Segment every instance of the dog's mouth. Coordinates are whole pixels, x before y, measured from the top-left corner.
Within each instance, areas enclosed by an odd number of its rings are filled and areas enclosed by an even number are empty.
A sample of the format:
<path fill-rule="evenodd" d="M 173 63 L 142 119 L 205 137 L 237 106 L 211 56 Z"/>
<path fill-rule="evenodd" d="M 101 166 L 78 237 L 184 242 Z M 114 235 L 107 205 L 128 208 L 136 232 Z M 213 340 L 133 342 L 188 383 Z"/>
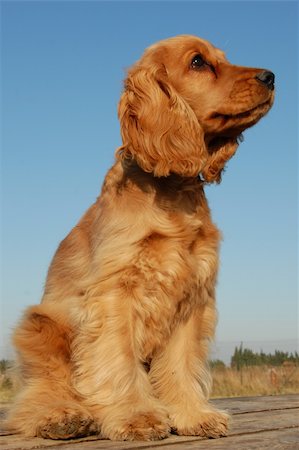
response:
<path fill-rule="evenodd" d="M 254 107 L 247 110 L 234 113 L 221 112 L 221 111 L 217 112 L 213 112 L 210 117 L 210 119 L 219 119 L 227 122 L 228 121 L 232 120 L 236 121 L 248 118 L 252 118 L 254 116 L 261 113 L 261 114 L 265 114 L 272 105 L 272 101 L 271 100 L 267 100 L 267 101 L 261 103 Z"/>
<path fill-rule="evenodd" d="M 210 147 L 213 141 L 221 139 L 221 140 L 225 139 L 229 140 L 238 138 L 244 130 L 256 124 L 270 109 L 273 103 L 273 99 L 272 95 L 269 99 L 249 109 L 237 112 L 218 111 L 214 111 L 206 122 L 206 136 L 208 137 L 207 141 L 209 142 L 208 147 Z"/>
<path fill-rule="evenodd" d="M 257 122 L 268 112 L 271 107 L 273 102 L 272 96 L 271 98 L 250 109 L 236 113 L 228 114 L 230 113 L 215 112 L 211 114 L 210 119 L 213 124 L 212 127 L 212 132 L 207 131 L 206 136 L 206 144 L 210 154 L 215 152 L 222 148 L 227 144 L 232 143 L 238 144 L 243 141 L 243 137 L 242 132 L 246 129 L 252 126 Z"/>

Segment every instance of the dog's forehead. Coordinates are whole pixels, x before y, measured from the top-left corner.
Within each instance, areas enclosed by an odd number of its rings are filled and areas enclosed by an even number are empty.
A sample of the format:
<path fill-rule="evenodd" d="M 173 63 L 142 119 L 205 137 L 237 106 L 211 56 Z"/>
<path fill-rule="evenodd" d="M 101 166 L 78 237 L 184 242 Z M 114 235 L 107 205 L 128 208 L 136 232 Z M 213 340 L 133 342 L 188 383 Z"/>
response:
<path fill-rule="evenodd" d="M 226 57 L 224 52 L 213 45 L 213 44 L 206 40 L 192 35 L 182 35 L 169 38 L 164 40 L 156 43 L 149 47 L 147 51 L 150 53 L 159 53 L 161 57 L 164 52 L 164 57 L 166 56 L 165 53 L 171 52 L 172 56 L 176 55 L 180 59 L 186 54 L 191 52 L 194 53 L 198 52 L 203 56 L 209 59 L 215 59 L 219 61 L 227 61 Z"/>
<path fill-rule="evenodd" d="M 194 51 L 197 51 L 204 56 L 208 58 L 214 58 L 221 61 L 226 61 L 226 57 L 224 52 L 213 45 L 213 44 L 206 40 L 201 38 L 195 37 L 189 37 L 191 38 L 186 37 L 185 43 L 185 47 L 186 51 L 191 50 L 194 48 Z"/>

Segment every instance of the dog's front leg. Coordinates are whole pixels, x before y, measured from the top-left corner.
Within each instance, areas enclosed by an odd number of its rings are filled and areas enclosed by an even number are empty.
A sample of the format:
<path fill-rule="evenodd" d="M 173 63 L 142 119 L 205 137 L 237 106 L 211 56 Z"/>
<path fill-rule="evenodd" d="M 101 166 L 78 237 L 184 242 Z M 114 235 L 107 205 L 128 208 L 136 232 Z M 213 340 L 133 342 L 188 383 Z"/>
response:
<path fill-rule="evenodd" d="M 206 304 L 198 308 L 186 323 L 180 323 L 166 346 L 152 361 L 151 368 L 149 375 L 156 395 L 167 406 L 170 417 L 170 423 L 173 430 L 180 435 L 197 435 L 207 437 L 217 437 L 226 435 L 228 423 L 228 415 L 221 411 L 216 410 L 208 401 L 211 379 L 208 368 L 207 359 L 209 340 L 213 337 L 216 315 L 214 300 L 210 297 Z"/>
<path fill-rule="evenodd" d="M 90 298 L 85 305 L 86 309 L 74 347 L 74 359 L 76 367 L 74 382 L 77 390 L 84 395 L 86 405 L 101 428 L 101 436 L 115 440 L 148 440 L 161 439 L 167 436 L 169 431 L 168 419 L 166 410 L 153 395 L 147 372 L 137 356 L 135 331 L 132 319 L 132 299 L 125 297 L 123 291 L 119 290 L 94 298 Z"/>

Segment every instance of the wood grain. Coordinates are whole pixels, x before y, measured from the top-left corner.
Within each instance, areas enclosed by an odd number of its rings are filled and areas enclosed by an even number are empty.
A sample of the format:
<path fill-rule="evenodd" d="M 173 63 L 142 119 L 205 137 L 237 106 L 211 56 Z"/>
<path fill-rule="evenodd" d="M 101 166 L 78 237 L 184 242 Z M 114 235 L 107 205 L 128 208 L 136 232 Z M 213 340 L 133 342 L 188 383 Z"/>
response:
<path fill-rule="evenodd" d="M 31 450 L 35 449 L 68 450 L 112 450 L 149 449 L 160 448 L 164 450 L 222 449 L 235 450 L 248 450 L 253 449 L 262 450 L 266 449 L 277 450 L 299 450 L 299 395 L 256 397 L 232 398 L 212 400 L 219 408 L 228 410 L 232 416 L 229 434 L 226 438 L 208 440 L 197 437 L 181 437 L 173 435 L 163 441 L 145 442 L 114 442 L 100 439 L 94 436 L 64 441 L 56 441 L 37 438 L 25 438 L 21 435 L 17 435 L 7 430 L 0 433 L 0 450 Z M 5 414 L 6 406 L 0 409 L 0 420 Z"/>

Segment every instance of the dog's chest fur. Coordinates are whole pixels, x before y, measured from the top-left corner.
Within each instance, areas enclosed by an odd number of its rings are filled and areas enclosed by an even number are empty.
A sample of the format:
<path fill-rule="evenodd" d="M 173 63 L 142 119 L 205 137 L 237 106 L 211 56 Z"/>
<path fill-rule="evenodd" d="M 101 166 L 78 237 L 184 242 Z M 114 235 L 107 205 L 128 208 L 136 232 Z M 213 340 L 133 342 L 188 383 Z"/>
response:
<path fill-rule="evenodd" d="M 114 211 L 117 216 L 123 211 L 124 216 L 113 219 L 127 229 L 127 237 L 123 245 L 130 245 L 130 259 L 125 262 L 121 274 L 118 278 L 119 288 L 125 298 L 132 302 L 133 309 L 132 325 L 136 339 L 139 343 L 138 348 L 142 349 L 141 358 L 146 361 L 152 357 L 156 350 L 163 345 L 180 322 L 187 321 L 193 311 L 209 301 L 217 273 L 219 233 L 211 221 L 209 209 L 204 194 L 202 184 L 198 179 L 184 179 L 174 176 L 155 180 L 151 175 L 141 172 L 135 167 L 128 173 L 123 175 L 120 181 L 115 184 L 112 190 L 117 198 L 118 208 Z M 118 248 L 121 255 L 122 242 Z"/>

